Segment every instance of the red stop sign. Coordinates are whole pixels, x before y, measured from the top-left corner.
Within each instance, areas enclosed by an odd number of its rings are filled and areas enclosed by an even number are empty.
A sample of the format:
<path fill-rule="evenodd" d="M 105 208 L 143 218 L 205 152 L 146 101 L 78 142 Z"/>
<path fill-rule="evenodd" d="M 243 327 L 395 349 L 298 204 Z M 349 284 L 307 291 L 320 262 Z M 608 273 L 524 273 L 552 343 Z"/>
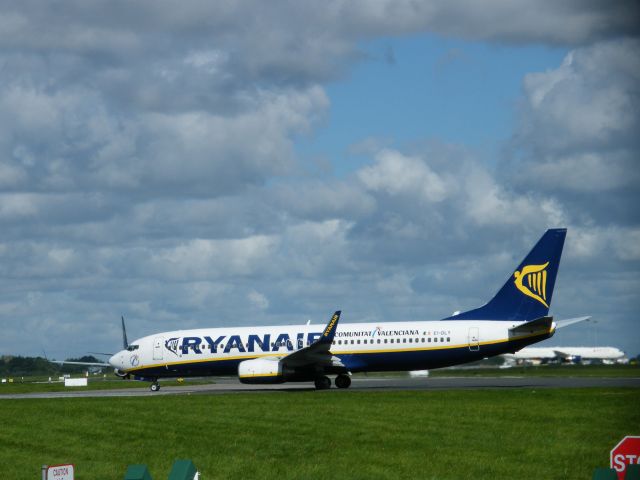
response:
<path fill-rule="evenodd" d="M 640 436 L 626 436 L 611 450 L 610 457 L 610 467 L 614 469 L 617 473 L 619 480 L 624 480 L 627 465 L 632 464 L 640 464 Z"/>

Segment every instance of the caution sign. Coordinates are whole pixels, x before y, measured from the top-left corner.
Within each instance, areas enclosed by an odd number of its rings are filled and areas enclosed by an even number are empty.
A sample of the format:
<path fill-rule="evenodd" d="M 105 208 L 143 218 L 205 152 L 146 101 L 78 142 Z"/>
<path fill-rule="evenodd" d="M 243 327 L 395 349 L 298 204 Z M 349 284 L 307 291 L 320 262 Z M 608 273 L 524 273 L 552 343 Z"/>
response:
<path fill-rule="evenodd" d="M 48 466 L 46 470 L 46 480 L 74 480 L 74 464 L 66 464 L 64 465 L 60 465 Z"/>

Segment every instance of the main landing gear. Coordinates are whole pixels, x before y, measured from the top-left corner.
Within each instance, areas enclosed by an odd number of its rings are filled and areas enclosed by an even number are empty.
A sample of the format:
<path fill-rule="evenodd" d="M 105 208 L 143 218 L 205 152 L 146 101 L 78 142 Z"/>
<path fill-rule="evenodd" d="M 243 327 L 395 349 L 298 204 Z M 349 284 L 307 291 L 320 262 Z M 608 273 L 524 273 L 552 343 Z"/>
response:
<path fill-rule="evenodd" d="M 321 376 L 316 378 L 314 382 L 316 389 L 320 390 L 329 389 L 331 386 L 331 381 L 329 377 L 325 376 Z M 342 389 L 348 388 L 351 384 L 351 378 L 345 374 L 341 374 L 336 377 L 335 382 L 336 387 Z"/>
<path fill-rule="evenodd" d="M 329 389 L 331 386 L 331 381 L 329 377 L 325 376 L 321 376 L 316 378 L 314 382 L 315 384 L 315 388 L 318 390 Z"/>
<path fill-rule="evenodd" d="M 348 375 L 344 374 L 341 374 L 336 377 L 335 382 L 336 387 L 343 389 L 348 388 L 351 384 L 351 379 Z"/>
<path fill-rule="evenodd" d="M 160 390 L 160 386 L 158 382 L 156 381 L 155 381 L 150 385 L 150 389 L 152 392 L 156 392 Z"/>

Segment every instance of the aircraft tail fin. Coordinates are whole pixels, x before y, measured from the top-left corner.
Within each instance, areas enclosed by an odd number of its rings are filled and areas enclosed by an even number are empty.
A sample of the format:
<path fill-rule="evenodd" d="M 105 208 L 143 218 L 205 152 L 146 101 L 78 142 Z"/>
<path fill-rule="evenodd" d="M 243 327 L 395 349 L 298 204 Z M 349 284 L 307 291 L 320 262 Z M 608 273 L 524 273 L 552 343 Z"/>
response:
<path fill-rule="evenodd" d="M 548 315 L 565 238 L 566 234 L 566 229 L 548 229 L 494 297 L 484 306 L 471 310 L 453 315 L 444 320 L 504 320 L 531 321 Z"/>

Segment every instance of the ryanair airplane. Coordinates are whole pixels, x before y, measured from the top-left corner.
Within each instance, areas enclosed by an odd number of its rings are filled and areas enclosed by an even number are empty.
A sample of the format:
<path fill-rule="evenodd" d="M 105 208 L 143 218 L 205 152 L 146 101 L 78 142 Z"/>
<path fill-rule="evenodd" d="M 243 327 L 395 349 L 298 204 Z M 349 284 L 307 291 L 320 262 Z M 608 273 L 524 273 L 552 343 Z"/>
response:
<path fill-rule="evenodd" d="M 584 317 L 555 322 L 548 313 L 567 229 L 551 229 L 546 232 L 497 293 L 486 305 L 436 321 L 426 321 L 340 324 L 340 311 L 335 312 L 322 330 L 313 325 L 195 329 L 156 333 L 127 344 L 123 321 L 124 349 L 108 359 L 117 375 L 151 381 L 151 391 L 159 390 L 158 378 L 221 375 L 237 375 L 243 384 L 266 384 L 300 381 L 314 382 L 317 389 L 331 388 L 331 375 L 337 388 L 348 388 L 351 383 L 350 374 L 355 372 L 404 371 L 430 369 L 461 364 L 505 353 L 514 353 L 526 346 L 550 338 L 557 328 L 588 319 Z"/>

